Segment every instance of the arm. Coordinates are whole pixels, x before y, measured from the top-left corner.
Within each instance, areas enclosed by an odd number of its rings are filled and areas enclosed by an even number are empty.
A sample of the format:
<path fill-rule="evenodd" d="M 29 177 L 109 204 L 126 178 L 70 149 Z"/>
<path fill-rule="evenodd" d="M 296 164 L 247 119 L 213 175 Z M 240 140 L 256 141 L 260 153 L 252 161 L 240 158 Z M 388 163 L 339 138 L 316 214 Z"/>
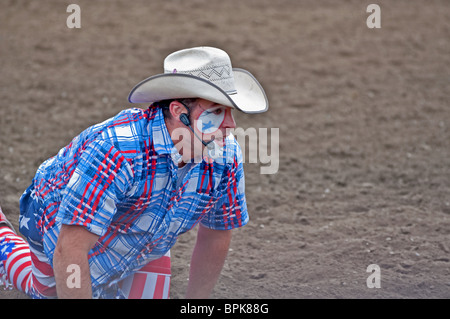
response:
<path fill-rule="evenodd" d="M 231 230 L 215 230 L 199 225 L 197 239 L 192 256 L 190 270 L 189 281 L 187 289 L 186 298 L 208 298 L 210 295 L 214 287 L 222 269 L 226 258 L 231 240 Z"/>
<path fill-rule="evenodd" d="M 88 258 L 88 253 L 98 240 L 99 236 L 90 232 L 81 226 L 76 226 L 62 225 L 58 239 L 53 259 L 54 271 L 58 298 L 65 299 L 87 299 L 92 298 L 92 291 Z M 76 273 L 68 270 L 68 266 L 73 264 L 79 266 L 79 269 L 81 288 L 72 288 L 68 287 L 67 282 L 68 277 Z"/>

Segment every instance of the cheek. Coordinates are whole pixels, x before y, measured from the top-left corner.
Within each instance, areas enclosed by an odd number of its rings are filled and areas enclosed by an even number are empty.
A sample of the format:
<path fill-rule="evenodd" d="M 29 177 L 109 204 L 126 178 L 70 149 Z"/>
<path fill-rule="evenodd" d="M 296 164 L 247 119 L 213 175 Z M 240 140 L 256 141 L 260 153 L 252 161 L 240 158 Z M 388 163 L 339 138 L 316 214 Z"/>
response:
<path fill-rule="evenodd" d="M 225 118 L 225 112 L 222 112 L 222 113 L 218 115 L 213 113 L 209 113 L 206 111 L 202 112 L 197 120 L 197 129 L 201 132 L 205 134 L 210 134 L 215 132 L 219 129 L 223 122 Z"/>

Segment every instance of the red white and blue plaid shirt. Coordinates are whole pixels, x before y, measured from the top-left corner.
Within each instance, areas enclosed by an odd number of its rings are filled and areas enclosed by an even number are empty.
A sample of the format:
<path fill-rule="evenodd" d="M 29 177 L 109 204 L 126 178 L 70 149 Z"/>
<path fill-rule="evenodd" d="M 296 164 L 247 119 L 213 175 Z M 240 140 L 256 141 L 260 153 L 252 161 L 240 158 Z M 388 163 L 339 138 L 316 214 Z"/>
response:
<path fill-rule="evenodd" d="M 47 160 L 40 166 L 34 179 L 34 197 L 39 203 L 39 212 L 35 212 L 35 226 L 42 237 L 43 249 L 51 262 L 61 224 L 81 225 L 101 238 L 89 253 L 91 276 L 94 291 L 109 287 L 147 263 L 164 255 L 174 244 L 179 235 L 191 229 L 199 222 L 205 227 L 223 230 L 231 229 L 245 225 L 249 221 L 244 191 L 244 175 L 241 149 L 232 135 L 227 138 L 223 157 L 212 161 L 204 161 L 192 166 L 177 189 L 177 167 L 171 155 L 177 152 L 166 127 L 161 108 L 151 107 L 147 110 L 135 109 L 124 110 L 116 116 L 85 130 L 55 156 Z"/>

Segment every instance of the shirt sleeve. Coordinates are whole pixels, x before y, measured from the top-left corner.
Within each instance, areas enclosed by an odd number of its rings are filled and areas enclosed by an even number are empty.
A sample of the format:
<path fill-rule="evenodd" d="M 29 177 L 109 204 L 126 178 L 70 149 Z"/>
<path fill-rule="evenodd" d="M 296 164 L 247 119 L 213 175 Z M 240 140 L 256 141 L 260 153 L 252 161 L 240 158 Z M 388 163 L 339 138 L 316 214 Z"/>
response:
<path fill-rule="evenodd" d="M 207 228 L 221 230 L 228 230 L 241 227 L 247 224 L 249 219 L 245 195 L 245 178 L 243 166 L 241 149 L 238 147 L 236 154 L 232 162 L 228 163 L 218 190 L 220 198 L 215 205 L 210 211 L 206 217 L 202 219 L 201 224 Z"/>
<path fill-rule="evenodd" d="M 132 182 L 133 174 L 130 165 L 122 154 L 114 147 L 109 143 L 103 140 L 94 140 L 84 149 L 77 166 L 67 185 L 63 194 L 59 210 L 56 219 L 63 224 L 84 226 L 89 231 L 99 236 L 104 235 L 116 211 L 116 206 L 123 198 Z"/>

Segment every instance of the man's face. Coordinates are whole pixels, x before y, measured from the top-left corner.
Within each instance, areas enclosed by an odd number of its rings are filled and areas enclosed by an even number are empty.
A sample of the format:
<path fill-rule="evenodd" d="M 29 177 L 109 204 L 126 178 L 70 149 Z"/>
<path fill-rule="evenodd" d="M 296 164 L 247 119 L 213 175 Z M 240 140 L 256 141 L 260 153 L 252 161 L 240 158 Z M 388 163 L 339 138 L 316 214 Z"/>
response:
<path fill-rule="evenodd" d="M 225 143 L 225 139 L 227 135 L 227 130 L 237 127 L 232 114 L 232 108 L 203 99 L 198 99 L 189 105 L 190 121 L 190 125 L 195 134 L 180 120 L 181 113 L 188 113 L 186 106 L 177 101 L 172 102 L 170 108 L 173 120 L 167 121 L 169 131 L 177 149 L 182 156 L 183 161 L 187 162 L 193 159 L 200 160 L 207 154 L 207 150 L 201 141 L 207 143 L 212 140 L 222 148 Z"/>
<path fill-rule="evenodd" d="M 203 99 L 198 99 L 195 106 L 191 111 L 191 115 L 192 127 L 197 135 L 207 142 L 213 139 L 218 144 L 223 147 L 227 133 L 227 129 L 233 129 L 237 127 L 232 112 L 232 108 Z"/>

